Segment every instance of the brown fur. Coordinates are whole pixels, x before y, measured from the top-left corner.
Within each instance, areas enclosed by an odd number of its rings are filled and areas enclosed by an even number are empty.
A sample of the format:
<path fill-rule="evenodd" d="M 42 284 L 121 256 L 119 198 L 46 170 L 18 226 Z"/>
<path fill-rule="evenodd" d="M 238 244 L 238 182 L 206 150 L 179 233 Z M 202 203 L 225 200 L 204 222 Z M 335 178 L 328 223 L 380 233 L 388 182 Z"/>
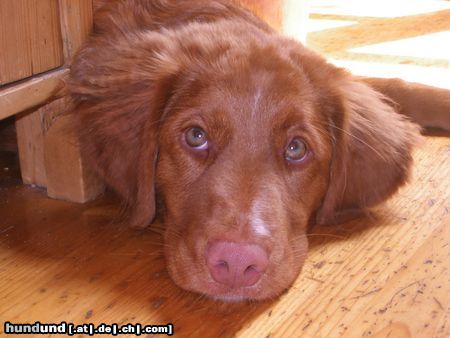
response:
<path fill-rule="evenodd" d="M 176 283 L 186 289 L 224 299 L 262 299 L 277 296 L 291 284 L 301 269 L 307 251 L 306 226 L 315 215 L 320 223 L 331 223 L 349 211 L 363 210 L 388 198 L 407 180 L 412 161 L 411 150 L 417 139 L 419 128 L 395 111 L 389 100 L 359 79 L 332 65 L 297 42 L 280 36 L 252 14 L 228 1 L 123 0 L 110 2 L 98 12 L 94 33 L 75 58 L 71 70 L 69 89 L 76 105 L 75 114 L 81 144 L 88 160 L 111 187 L 115 189 L 130 206 L 130 224 L 139 228 L 149 225 L 155 216 L 155 196 L 161 202 L 165 227 L 165 248 L 168 270 Z M 232 290 L 212 280 L 205 265 L 204 253 L 208 242 L 216 239 L 257 244 L 268 252 L 270 264 L 257 285 Z M 210 148 L 206 151 L 195 151 L 183 143 L 184 131 L 193 126 L 201 126 L 207 133 Z M 284 157 L 284 150 L 291 139 L 298 136 L 308 143 L 309 157 L 301 163 L 289 163 Z M 255 219 L 255 203 L 259 217 L 267 226 L 271 236 L 257 235 L 251 225 Z"/>

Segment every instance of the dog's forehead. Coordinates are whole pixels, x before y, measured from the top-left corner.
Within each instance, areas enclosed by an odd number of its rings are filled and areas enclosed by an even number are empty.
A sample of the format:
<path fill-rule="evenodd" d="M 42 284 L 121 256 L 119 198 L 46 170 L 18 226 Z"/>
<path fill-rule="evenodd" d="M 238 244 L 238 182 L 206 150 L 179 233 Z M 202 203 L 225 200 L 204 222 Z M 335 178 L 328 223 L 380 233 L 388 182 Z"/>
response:
<path fill-rule="evenodd" d="M 258 130 L 258 135 L 266 134 L 258 129 L 262 129 L 268 132 L 278 127 L 282 128 L 287 124 L 299 124 L 308 123 L 308 118 L 313 108 L 313 101 L 311 86 L 299 73 L 287 74 L 284 69 L 273 68 L 269 70 L 265 69 L 251 69 L 247 72 L 235 70 L 224 76 L 213 79 L 214 85 L 204 93 L 205 104 L 213 104 L 211 119 L 219 115 L 215 113 L 220 112 L 220 118 L 228 120 L 237 130 Z"/>

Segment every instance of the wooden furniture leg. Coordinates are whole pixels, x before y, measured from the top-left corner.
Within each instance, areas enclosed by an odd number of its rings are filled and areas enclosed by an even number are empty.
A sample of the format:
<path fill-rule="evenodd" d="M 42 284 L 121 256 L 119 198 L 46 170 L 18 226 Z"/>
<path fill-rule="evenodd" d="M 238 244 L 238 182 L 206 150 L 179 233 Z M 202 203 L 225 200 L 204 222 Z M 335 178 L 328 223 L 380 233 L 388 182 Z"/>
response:
<path fill-rule="evenodd" d="M 48 108 L 44 107 L 35 111 L 22 113 L 16 116 L 16 128 L 18 148 L 21 172 L 23 183 L 28 184 L 36 185 L 40 187 L 47 187 L 47 180 L 44 159 L 44 138 L 43 117 Z"/>
<path fill-rule="evenodd" d="M 304 43 L 306 42 L 307 26 L 307 22 L 309 14 L 309 0 L 235 0 L 240 4 L 248 8 L 254 12 L 268 23 L 274 28 L 289 36 L 293 37 Z"/>
<path fill-rule="evenodd" d="M 70 116 L 59 115 L 65 106 L 65 99 L 60 99 L 34 111 L 19 115 L 16 120 L 17 137 L 22 177 L 25 184 L 34 184 L 38 186 L 47 188 L 47 192 L 49 197 L 81 203 L 91 200 L 103 192 L 104 186 L 101 180 L 84 164 L 80 148 L 75 137 L 68 132 L 71 121 Z"/>

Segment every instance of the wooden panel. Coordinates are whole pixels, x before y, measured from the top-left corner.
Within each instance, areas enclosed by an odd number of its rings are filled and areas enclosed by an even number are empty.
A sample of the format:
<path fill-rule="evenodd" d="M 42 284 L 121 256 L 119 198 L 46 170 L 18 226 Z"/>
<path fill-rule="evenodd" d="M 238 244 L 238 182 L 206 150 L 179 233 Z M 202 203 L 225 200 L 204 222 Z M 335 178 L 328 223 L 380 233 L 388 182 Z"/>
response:
<path fill-rule="evenodd" d="M 29 27 L 27 23 L 27 13 L 26 0 L 1 0 L 0 5 L 0 85 L 12 81 L 32 75 L 31 52 L 29 42 Z"/>
<path fill-rule="evenodd" d="M 62 78 L 68 73 L 68 69 L 62 69 L 39 76 L 23 83 L 12 86 L 8 86 L 0 91 L 0 120 L 18 113 L 37 105 L 41 104 L 47 100 L 63 83 Z"/>
<path fill-rule="evenodd" d="M 93 7 L 92 0 L 59 0 L 59 3 L 61 11 L 61 25 L 64 47 L 64 53 L 66 60 L 69 60 L 76 52 L 82 43 L 87 37 L 91 31 L 93 18 Z"/>
<path fill-rule="evenodd" d="M 0 85 L 14 81 L 58 67 L 63 64 L 63 57 L 62 44 L 60 30 L 58 0 L 1 0 L 0 5 Z"/>
<path fill-rule="evenodd" d="M 103 184 L 99 177 L 85 166 L 78 143 L 70 131 L 70 127 L 72 123 L 70 116 L 60 116 L 54 123 L 46 133 L 44 139 L 44 146 L 45 168 L 47 176 L 47 192 L 50 197 L 74 202 L 83 203 L 93 199 L 103 192 L 104 188 Z"/>
<path fill-rule="evenodd" d="M 236 0 L 236 2 L 248 8 L 258 15 L 268 23 L 275 29 L 280 30 L 282 26 L 283 18 L 283 5 L 285 0 Z"/>
<path fill-rule="evenodd" d="M 38 74 L 62 65 L 63 61 L 62 41 L 61 38 L 59 18 L 59 9 L 57 0 L 29 0 L 28 5 L 30 32 L 30 38 L 32 62 L 33 74 Z"/>
<path fill-rule="evenodd" d="M 36 185 L 40 187 L 47 187 L 47 172 L 45 162 L 45 140 L 46 134 L 58 116 L 65 112 L 68 104 L 65 98 L 54 101 L 34 111 L 28 111 L 16 116 L 16 131 L 21 173 L 23 183 Z"/>
<path fill-rule="evenodd" d="M 67 109 L 68 104 L 67 99 L 63 98 L 52 102 L 34 111 L 18 115 L 16 121 L 17 139 L 19 151 L 20 166 L 23 183 L 47 188 L 47 192 L 50 197 L 82 203 L 92 199 L 104 191 L 103 182 L 90 170 L 84 165 L 77 141 L 70 132 L 70 116 L 61 116 Z"/>
<path fill-rule="evenodd" d="M 17 116 L 16 123 L 17 139 L 22 180 L 24 184 L 33 184 L 42 187 L 46 187 L 46 181 L 47 183 L 44 161 L 44 130 L 42 121 L 46 110 L 45 108 L 33 112 Z"/>
<path fill-rule="evenodd" d="M 237 2 L 251 10 L 277 30 L 288 36 L 294 37 L 302 42 L 306 42 L 307 26 L 307 22 L 309 14 L 309 4 L 310 0 L 264 0 L 260 1 L 256 0 L 234 0 Z"/>

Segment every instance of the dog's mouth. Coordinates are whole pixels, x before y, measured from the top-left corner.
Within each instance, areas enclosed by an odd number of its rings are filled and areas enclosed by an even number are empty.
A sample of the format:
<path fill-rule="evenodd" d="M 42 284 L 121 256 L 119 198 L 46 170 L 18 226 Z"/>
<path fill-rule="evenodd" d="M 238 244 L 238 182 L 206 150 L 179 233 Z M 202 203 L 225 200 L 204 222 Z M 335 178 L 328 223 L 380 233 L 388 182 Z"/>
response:
<path fill-rule="evenodd" d="M 226 302 L 230 302 L 230 303 L 234 302 L 235 303 L 245 301 L 249 299 L 240 295 L 219 295 L 217 296 L 211 297 L 215 300 Z"/>
<path fill-rule="evenodd" d="M 249 287 L 243 287 L 231 288 L 213 281 L 207 281 L 203 280 L 199 281 L 192 281 L 192 284 L 188 285 L 184 284 L 180 285 L 175 279 L 175 283 L 182 288 L 195 293 L 201 294 L 209 298 L 217 301 L 221 301 L 229 303 L 237 303 L 249 301 L 261 301 L 278 296 L 280 294 L 267 294 L 268 289 L 263 287 L 262 285 L 257 285 Z"/>
<path fill-rule="evenodd" d="M 188 275 L 182 274 L 180 269 L 174 264 L 169 263 L 168 268 L 169 274 L 176 285 L 183 289 L 196 293 L 201 294 L 212 299 L 227 302 L 240 302 L 252 300 L 264 300 L 264 299 L 277 296 L 267 294 L 268 289 L 265 282 L 266 278 L 263 278 L 255 284 L 250 286 L 233 286 L 220 283 L 214 280 L 204 266 L 200 265 L 197 266 L 197 273 L 192 273 Z"/>
<path fill-rule="evenodd" d="M 248 286 L 224 284 L 217 281 L 212 277 L 205 264 L 195 264 L 188 274 L 183 273 L 187 269 L 179 269 L 180 260 L 175 257 L 167 258 L 168 260 L 168 268 L 169 274 L 176 285 L 183 289 L 202 295 L 214 300 L 230 303 L 237 303 L 249 301 L 263 301 L 276 298 L 286 291 L 295 279 L 299 271 L 292 270 L 281 278 L 278 273 L 272 269 L 263 275 L 256 283 Z"/>
<path fill-rule="evenodd" d="M 166 265 L 170 276 L 177 286 L 183 289 L 200 294 L 212 299 L 227 302 L 262 301 L 278 297 L 288 289 L 298 275 L 303 265 L 305 255 L 295 255 L 295 252 L 307 251 L 307 241 L 298 247 L 278 245 L 267 251 L 262 243 L 235 241 L 228 239 L 224 241 L 222 236 L 220 240 L 201 237 L 195 240 L 191 240 L 178 236 L 174 236 L 170 230 L 165 233 L 165 253 Z"/>
<path fill-rule="evenodd" d="M 245 287 L 239 286 L 232 287 L 228 285 L 221 284 L 215 281 L 211 280 L 210 276 L 208 276 L 207 288 L 202 289 L 200 292 L 208 296 L 213 299 L 228 302 L 239 302 L 253 300 L 262 300 L 267 298 L 271 295 L 267 295 L 267 287 L 265 287 L 265 277 L 260 281 L 254 285 Z"/>
<path fill-rule="evenodd" d="M 214 300 L 230 303 L 238 303 L 248 301 L 256 300 L 260 300 L 249 295 L 241 294 L 241 292 L 236 292 L 235 294 L 231 293 L 214 295 L 209 296 Z"/>

